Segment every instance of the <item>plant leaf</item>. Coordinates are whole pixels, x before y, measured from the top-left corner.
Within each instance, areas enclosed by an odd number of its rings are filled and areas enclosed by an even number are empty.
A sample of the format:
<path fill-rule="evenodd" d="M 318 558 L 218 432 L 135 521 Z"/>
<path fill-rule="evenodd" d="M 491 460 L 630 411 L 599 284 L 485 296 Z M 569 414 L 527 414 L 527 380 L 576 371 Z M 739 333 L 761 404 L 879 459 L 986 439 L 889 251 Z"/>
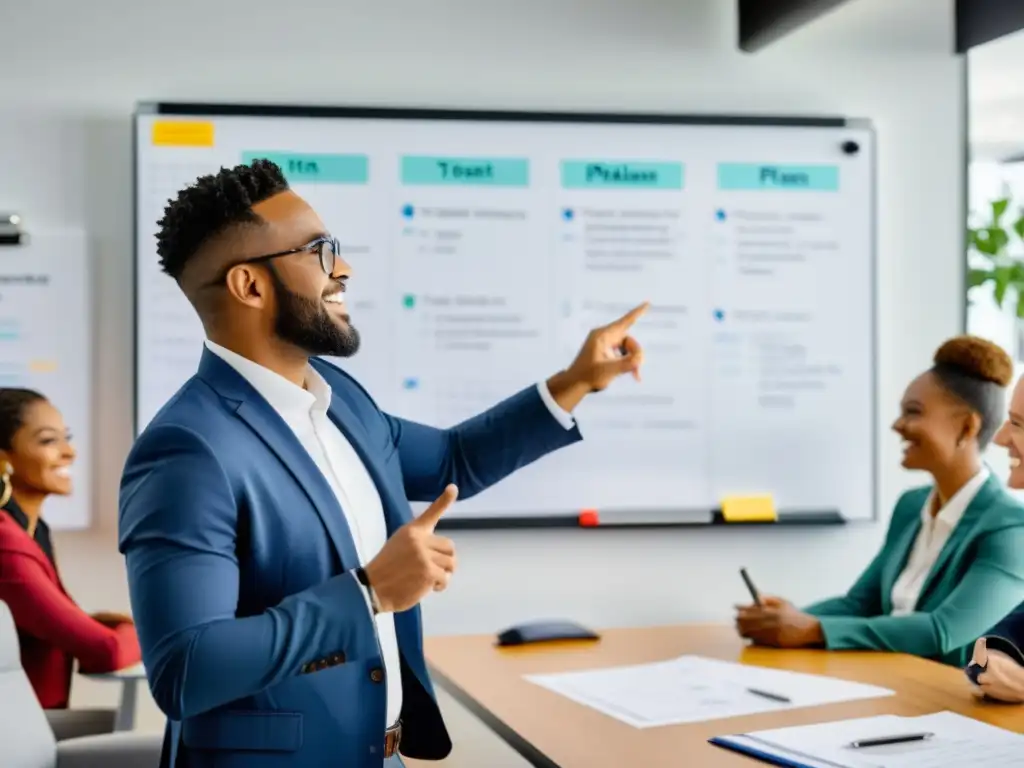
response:
<path fill-rule="evenodd" d="M 1002 309 L 1004 302 L 1007 290 L 1011 283 L 1013 276 L 1013 268 L 1010 266 L 996 266 L 993 271 L 993 278 L 994 286 L 993 293 L 996 304 Z"/>
<path fill-rule="evenodd" d="M 1013 224 L 1012 227 L 1016 233 L 1019 238 L 1024 239 L 1024 210 L 1022 210 L 1019 216 Z"/>
<path fill-rule="evenodd" d="M 1003 198 L 992 201 L 991 205 L 993 222 L 993 226 L 998 226 L 1001 218 L 1005 213 L 1008 208 L 1010 202 L 1009 198 Z"/>
<path fill-rule="evenodd" d="M 980 231 L 975 231 L 971 240 L 971 244 L 975 251 L 990 258 L 996 256 L 996 250 L 993 243 L 988 239 L 987 234 Z"/>
<path fill-rule="evenodd" d="M 989 241 L 995 244 L 995 253 L 1000 253 L 1009 243 L 1009 235 L 1007 231 L 1000 227 L 991 227 L 987 230 Z"/>
<path fill-rule="evenodd" d="M 994 279 L 993 271 L 989 269 L 984 269 L 972 268 L 968 270 L 968 289 L 980 286 L 984 284 L 990 280 Z"/>

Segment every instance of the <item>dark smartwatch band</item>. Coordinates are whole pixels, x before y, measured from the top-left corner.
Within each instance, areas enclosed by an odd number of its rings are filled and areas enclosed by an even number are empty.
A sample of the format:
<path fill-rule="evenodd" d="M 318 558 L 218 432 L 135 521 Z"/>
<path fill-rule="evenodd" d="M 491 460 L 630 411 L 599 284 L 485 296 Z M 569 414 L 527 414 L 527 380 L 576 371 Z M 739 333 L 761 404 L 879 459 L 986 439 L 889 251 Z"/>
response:
<path fill-rule="evenodd" d="M 363 567 L 357 567 L 354 571 L 356 577 L 359 583 L 368 588 L 372 587 L 371 586 L 368 575 Z"/>
<path fill-rule="evenodd" d="M 354 573 L 358 582 L 367 589 L 370 599 L 371 606 L 375 616 L 379 611 L 379 604 L 367 573 L 364 568 L 360 566 L 354 569 Z"/>

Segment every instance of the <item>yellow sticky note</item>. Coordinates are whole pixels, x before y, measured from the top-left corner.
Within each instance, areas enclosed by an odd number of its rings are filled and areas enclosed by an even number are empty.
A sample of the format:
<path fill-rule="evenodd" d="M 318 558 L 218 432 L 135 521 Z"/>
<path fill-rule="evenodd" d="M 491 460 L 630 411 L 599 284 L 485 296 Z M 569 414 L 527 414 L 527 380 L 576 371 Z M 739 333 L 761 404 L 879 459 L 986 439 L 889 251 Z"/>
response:
<path fill-rule="evenodd" d="M 727 523 L 740 522 L 777 522 L 777 513 L 772 495 L 758 495 L 730 496 L 722 499 L 721 504 L 722 516 Z"/>
<path fill-rule="evenodd" d="M 51 373 L 57 371 L 57 361 L 53 360 L 37 359 L 29 361 L 29 370 L 34 373 Z"/>
<path fill-rule="evenodd" d="M 178 147 L 214 147 L 214 123 L 206 121 L 162 120 L 154 123 L 152 131 L 152 142 L 155 146 Z"/>

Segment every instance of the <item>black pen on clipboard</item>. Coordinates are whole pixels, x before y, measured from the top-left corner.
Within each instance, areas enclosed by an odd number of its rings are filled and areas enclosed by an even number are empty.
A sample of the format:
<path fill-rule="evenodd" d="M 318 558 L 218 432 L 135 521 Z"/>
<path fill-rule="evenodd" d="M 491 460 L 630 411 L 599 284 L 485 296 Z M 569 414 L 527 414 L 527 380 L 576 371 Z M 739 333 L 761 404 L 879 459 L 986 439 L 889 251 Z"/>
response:
<path fill-rule="evenodd" d="M 757 589 L 749 576 L 745 567 L 740 567 L 740 574 L 748 590 L 755 605 L 761 608 L 762 602 L 759 593 Z"/>

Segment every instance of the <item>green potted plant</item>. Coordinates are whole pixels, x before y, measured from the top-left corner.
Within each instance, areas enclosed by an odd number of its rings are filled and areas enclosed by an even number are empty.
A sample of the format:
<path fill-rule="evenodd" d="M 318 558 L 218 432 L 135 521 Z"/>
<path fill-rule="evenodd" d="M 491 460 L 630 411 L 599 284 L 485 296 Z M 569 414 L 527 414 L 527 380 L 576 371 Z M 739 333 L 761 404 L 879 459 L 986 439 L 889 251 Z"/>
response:
<path fill-rule="evenodd" d="M 1014 301 L 1015 315 L 1019 320 L 1024 319 L 1024 247 L 1024 208 L 1014 216 L 1007 216 L 1011 201 L 1007 195 L 990 203 L 988 218 L 978 226 L 968 228 L 968 290 L 991 283 L 993 300 L 1000 309 L 1005 309 L 1007 299 Z"/>

